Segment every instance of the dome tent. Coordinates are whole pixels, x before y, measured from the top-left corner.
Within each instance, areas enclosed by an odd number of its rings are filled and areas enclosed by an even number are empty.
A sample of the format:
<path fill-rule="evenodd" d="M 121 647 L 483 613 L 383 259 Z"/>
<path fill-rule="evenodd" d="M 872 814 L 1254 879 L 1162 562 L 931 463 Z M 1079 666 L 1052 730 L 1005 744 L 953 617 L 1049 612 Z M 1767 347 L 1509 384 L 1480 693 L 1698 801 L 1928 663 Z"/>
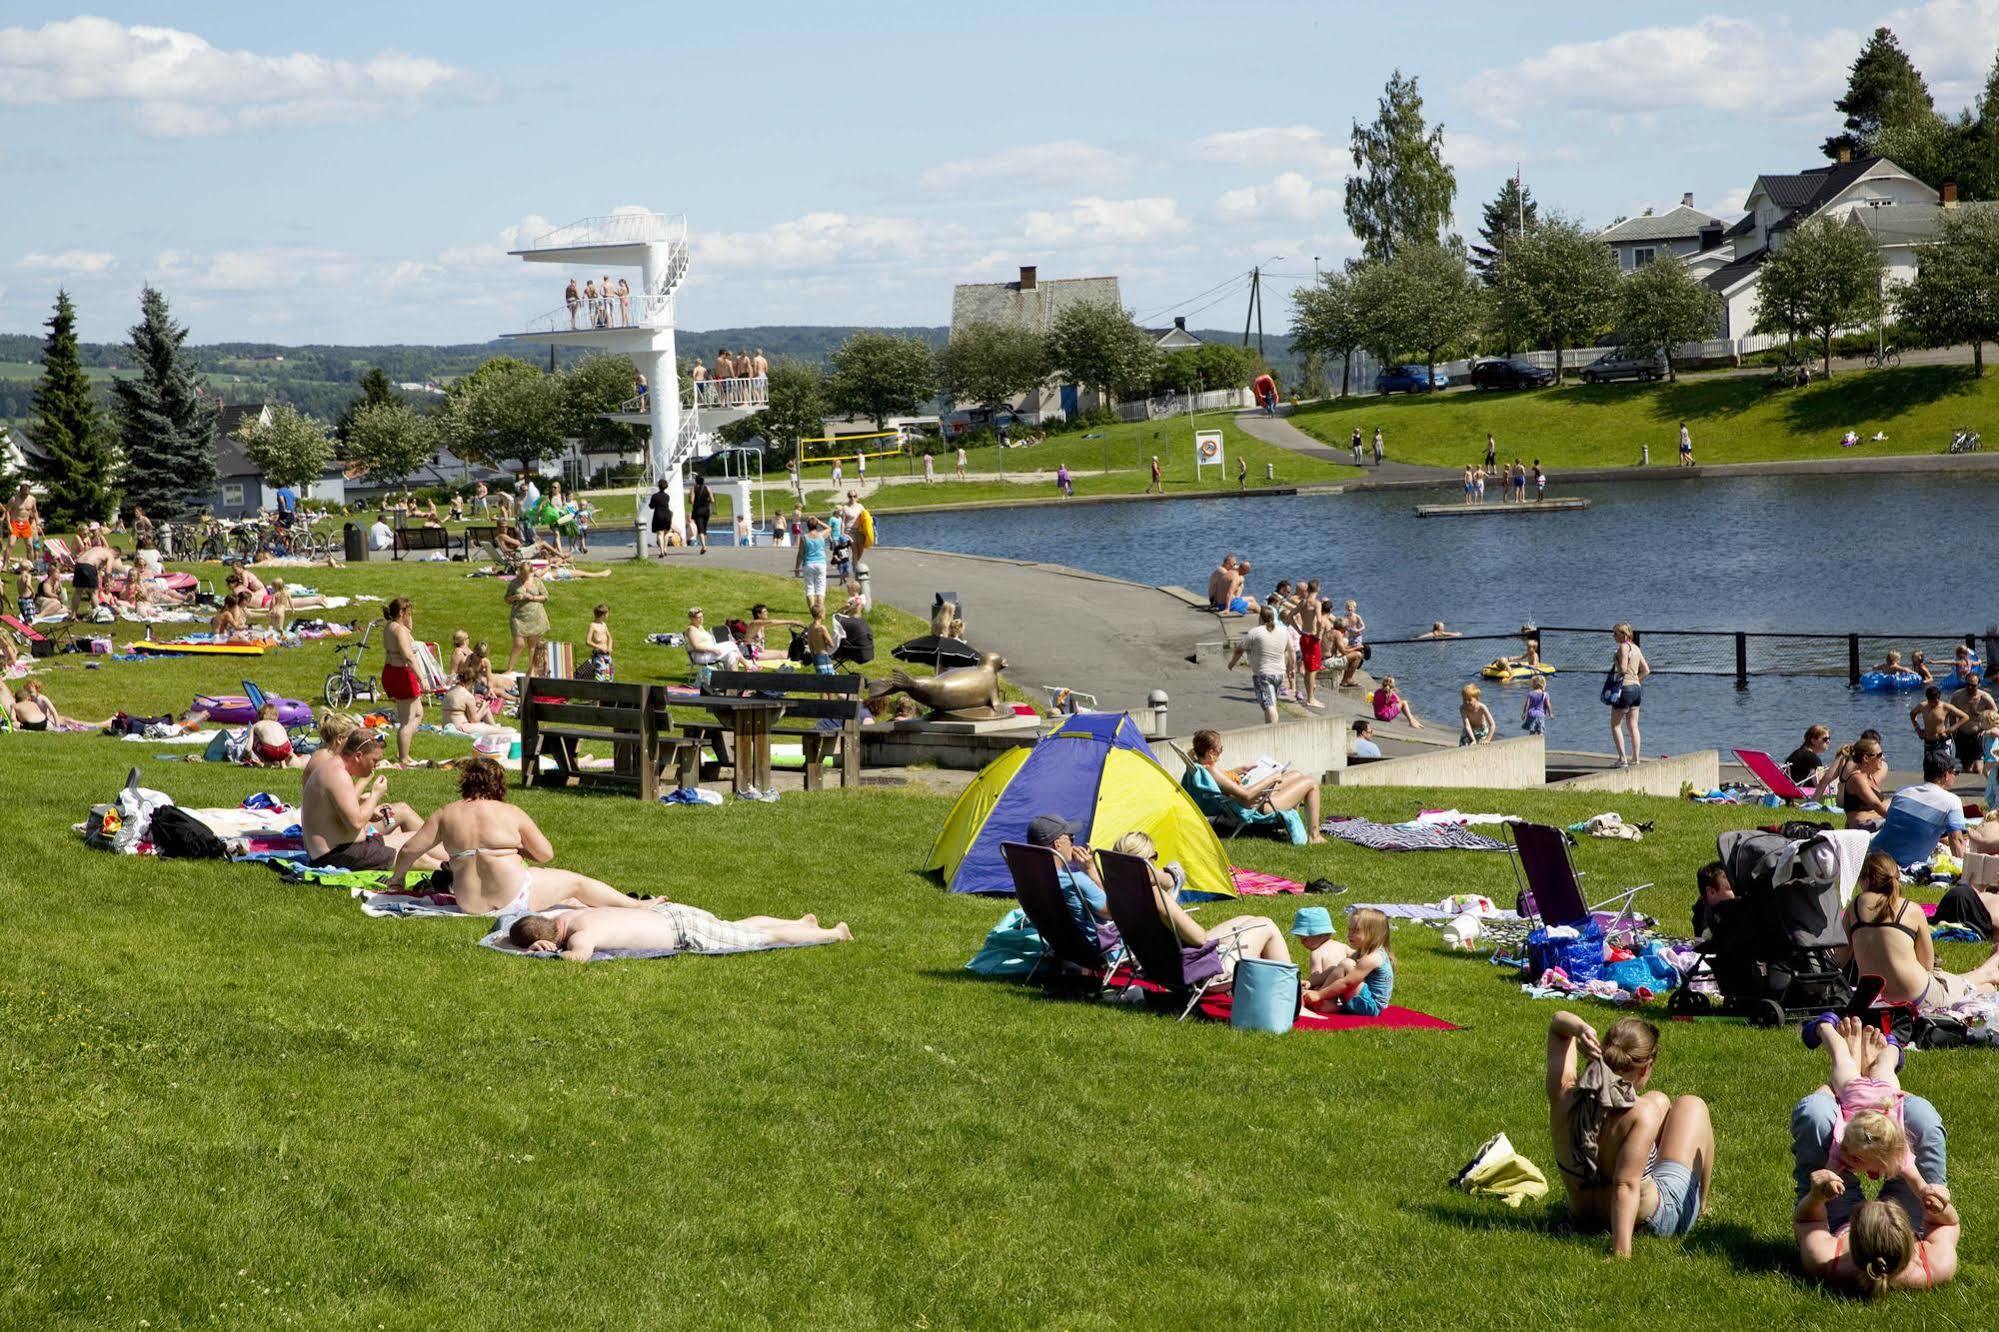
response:
<path fill-rule="evenodd" d="M 1010 895 L 1013 883 L 999 851 L 1002 842 L 1024 840 L 1028 822 L 1037 815 L 1054 814 L 1086 826 L 1091 845 L 1107 850 L 1126 831 L 1145 831 L 1156 844 L 1161 862 L 1177 861 L 1186 872 L 1188 892 L 1231 897 L 1236 895 L 1227 857 L 1211 826 L 1172 776 L 1157 762 L 1137 726 L 1124 713 L 1087 713 L 1071 716 L 1032 747 L 1010 750 L 987 766 L 957 800 L 932 846 L 923 868 L 940 871 L 950 892 Z"/>

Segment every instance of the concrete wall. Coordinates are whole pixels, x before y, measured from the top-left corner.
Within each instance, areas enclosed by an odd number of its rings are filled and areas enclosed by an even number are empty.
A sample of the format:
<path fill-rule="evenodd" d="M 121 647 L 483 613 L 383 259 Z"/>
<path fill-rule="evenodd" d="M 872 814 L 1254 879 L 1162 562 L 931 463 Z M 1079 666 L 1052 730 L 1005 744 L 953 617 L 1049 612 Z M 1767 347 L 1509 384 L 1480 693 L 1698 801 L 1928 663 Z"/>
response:
<path fill-rule="evenodd" d="M 1545 744 L 1542 736 L 1525 736 L 1482 745 L 1460 747 L 1360 764 L 1329 773 L 1328 782 L 1340 786 L 1420 786 L 1513 789 L 1539 788 L 1545 780 Z"/>
<path fill-rule="evenodd" d="M 1313 717 L 1220 732 L 1224 745 L 1224 763 L 1231 767 L 1245 765 L 1265 755 L 1287 763 L 1300 772 L 1318 773 L 1328 779 L 1348 765 L 1349 720 L 1342 717 Z M 1153 741 L 1153 749 L 1163 766 L 1177 776 L 1182 766 L 1166 741 Z M 1192 754 L 1192 736 L 1175 736 L 1172 742 Z"/>
<path fill-rule="evenodd" d="M 1548 789 L 1566 791 L 1595 791 L 1677 797 L 1684 783 L 1689 783 L 1702 792 L 1714 789 L 1720 782 L 1720 762 L 1717 750 L 1702 750 L 1687 754 L 1646 761 L 1627 769 L 1608 769 L 1549 784 Z"/>

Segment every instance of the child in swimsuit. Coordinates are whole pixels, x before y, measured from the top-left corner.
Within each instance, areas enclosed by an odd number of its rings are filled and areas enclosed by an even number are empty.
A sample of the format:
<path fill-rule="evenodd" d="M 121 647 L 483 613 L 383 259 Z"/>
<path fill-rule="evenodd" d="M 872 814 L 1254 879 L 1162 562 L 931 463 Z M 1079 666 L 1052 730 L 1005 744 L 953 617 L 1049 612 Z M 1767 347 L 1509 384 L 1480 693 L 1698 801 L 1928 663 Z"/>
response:
<path fill-rule="evenodd" d="M 1859 1172 L 1875 1179 L 1900 1178 L 1915 1196 L 1925 1198 L 1933 1191 L 1941 1195 L 1934 1208 L 1948 1201 L 1948 1194 L 1925 1182 L 1917 1168 L 1903 1118 L 1903 1097 L 1896 1070 L 1901 1051 L 1886 1041 L 1879 1030 L 1851 1018 L 1838 1024 L 1826 1023 L 1817 1026 L 1820 1041 L 1831 1059 L 1830 1084 L 1838 1105 L 1827 1165 L 1831 1170 Z"/>
<path fill-rule="evenodd" d="M 1392 998 L 1394 982 L 1389 923 L 1385 914 L 1372 908 L 1360 908 L 1349 915 L 1345 958 L 1326 969 L 1318 984 L 1307 984 L 1302 1001 L 1313 1008 L 1363 1016 L 1380 1016 Z"/>
<path fill-rule="evenodd" d="M 1530 734 L 1545 734 L 1545 722 L 1553 716 L 1552 702 L 1548 693 L 1545 677 L 1536 677 L 1532 688 L 1523 703 L 1522 716 L 1522 730 Z"/>
<path fill-rule="evenodd" d="M 613 651 L 613 637 L 608 625 L 609 605 L 600 602 L 593 608 L 593 622 L 586 632 L 586 644 L 591 651 L 586 668 L 586 678 L 602 681 L 614 680 Z"/>
<path fill-rule="evenodd" d="M 1460 708 L 1461 726 L 1460 746 L 1488 743 L 1492 740 L 1496 727 L 1493 715 L 1489 709 L 1481 700 L 1479 687 L 1475 684 L 1466 684 L 1461 690 L 1461 704 Z"/>

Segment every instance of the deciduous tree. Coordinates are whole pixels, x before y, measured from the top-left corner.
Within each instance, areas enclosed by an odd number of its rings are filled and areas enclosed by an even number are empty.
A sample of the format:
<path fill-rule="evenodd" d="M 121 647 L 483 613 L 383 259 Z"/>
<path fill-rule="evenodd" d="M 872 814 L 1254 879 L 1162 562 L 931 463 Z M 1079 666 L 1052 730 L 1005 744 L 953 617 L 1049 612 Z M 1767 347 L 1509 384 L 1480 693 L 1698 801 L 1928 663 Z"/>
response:
<path fill-rule="evenodd" d="M 564 400 L 565 428 L 569 436 L 584 441 L 586 446 L 600 452 L 630 452 L 637 448 L 634 428 L 605 418 L 636 397 L 638 371 L 629 356 L 598 354 L 586 357 L 561 377 Z"/>
<path fill-rule="evenodd" d="M 1324 271 L 1315 285 L 1298 289 L 1293 295 L 1291 334 L 1294 348 L 1309 355 L 1329 360 L 1337 358 L 1342 364 L 1339 397 L 1349 396 L 1353 355 L 1368 343 L 1369 313 L 1363 302 L 1362 277 L 1371 265 Z"/>
<path fill-rule="evenodd" d="M 561 380 L 513 357 L 494 357 L 449 386 L 438 422 L 444 442 L 460 457 L 498 467 L 506 459 L 516 459 L 524 466 L 562 455 L 565 445 L 565 399 Z"/>
<path fill-rule="evenodd" d="M 1954 210 L 1946 215 L 1939 237 L 1920 251 L 1917 277 L 1896 293 L 1897 318 L 1930 345 L 1952 346 L 1968 343 L 1973 347 L 1974 377 L 1983 377 L 1983 342 L 1999 339 L 1999 214 L 1988 208 Z"/>
<path fill-rule="evenodd" d="M 767 462 L 781 464 L 798 455 L 802 438 L 817 438 L 822 432 L 828 408 L 825 398 L 823 373 L 812 363 L 782 359 L 769 367 L 767 406 L 757 414 L 729 423 L 718 433 L 725 443 L 739 444 L 760 435 L 768 445 Z"/>
<path fill-rule="evenodd" d="M 327 425 L 317 418 L 302 414 L 288 404 L 275 404 L 269 410 L 269 422 L 249 421 L 237 434 L 246 455 L 272 487 L 306 488 L 319 478 L 332 452 Z"/>
<path fill-rule="evenodd" d="M 941 388 L 955 405 L 996 409 L 1039 387 L 1045 380 L 1049 369 L 1046 341 L 1033 330 L 1010 323 L 979 321 L 957 328 L 936 359 Z"/>
<path fill-rule="evenodd" d="M 1085 302 L 1063 308 L 1052 323 L 1047 340 L 1048 360 L 1054 370 L 1070 381 L 1097 389 L 1108 408 L 1123 395 L 1143 392 L 1153 379 L 1159 353 L 1152 337 L 1134 324 L 1130 312 L 1108 302 Z"/>
<path fill-rule="evenodd" d="M 878 430 L 885 430 L 888 416 L 913 414 L 936 393 L 936 374 L 933 351 L 923 339 L 866 330 L 851 335 L 831 356 L 832 372 L 826 384 L 827 395 L 836 410 L 870 418 Z"/>
<path fill-rule="evenodd" d="M 31 470 L 44 489 L 39 508 L 50 530 L 105 518 L 111 505 L 115 456 L 91 394 L 91 384 L 80 363 L 74 305 L 65 290 L 59 290 L 52 316 L 44 324 L 50 330 L 43 346 L 42 369 L 31 396 L 30 436 L 40 458 Z"/>
<path fill-rule="evenodd" d="M 141 293 L 141 321 L 130 329 L 127 355 L 138 372 L 114 382 L 115 410 L 125 462 L 124 490 L 127 500 L 146 508 L 155 519 L 181 519 L 216 489 L 214 434 L 220 405 L 199 393 L 199 381 L 183 346 L 189 330 L 173 321 L 166 300 L 158 290 L 148 285 Z"/>
<path fill-rule="evenodd" d="M 1381 331 L 1379 346 L 1387 350 L 1384 361 L 1406 354 L 1420 354 L 1433 378 L 1437 361 L 1470 344 L 1482 320 L 1484 293 L 1466 261 L 1461 244 L 1405 245 L 1392 260 L 1381 266 L 1381 277 L 1371 291 L 1364 283 L 1363 290 L 1370 302 L 1364 313 Z"/>
<path fill-rule="evenodd" d="M 1350 145 L 1354 172 L 1345 182 L 1345 214 L 1350 230 L 1362 243 L 1367 258 L 1389 260 L 1404 245 L 1438 244 L 1450 222 L 1456 190 L 1455 172 L 1442 158 L 1443 127 L 1426 128 L 1418 79 L 1393 72 L 1378 103 L 1378 116 L 1368 127 L 1353 123 Z"/>
<path fill-rule="evenodd" d="M 1670 257 L 1645 265 L 1620 281 L 1617 298 L 1617 330 L 1626 347 L 1661 350 L 1666 357 L 1669 379 L 1677 380 L 1674 350 L 1684 343 L 1700 341 L 1715 335 L 1724 307 L 1719 296 Z"/>
<path fill-rule="evenodd" d="M 1882 309 L 1882 262 L 1874 237 L 1856 222 L 1820 216 L 1796 228 L 1760 270 L 1757 330 L 1807 335 L 1818 341 L 1826 377 L 1831 377 L 1831 343 L 1837 332 L 1873 321 Z"/>
<path fill-rule="evenodd" d="M 352 460 L 365 467 L 370 478 L 399 486 L 434 458 L 440 438 L 435 419 L 421 414 L 403 400 L 362 404 L 353 413 L 347 444 Z"/>
<path fill-rule="evenodd" d="M 1496 293 L 1506 315 L 1526 338 L 1556 350 L 1556 383 L 1563 379 L 1565 349 L 1586 345 L 1611 326 L 1620 279 L 1616 261 L 1608 247 L 1574 219 L 1552 214 L 1514 239 L 1502 259 Z"/>

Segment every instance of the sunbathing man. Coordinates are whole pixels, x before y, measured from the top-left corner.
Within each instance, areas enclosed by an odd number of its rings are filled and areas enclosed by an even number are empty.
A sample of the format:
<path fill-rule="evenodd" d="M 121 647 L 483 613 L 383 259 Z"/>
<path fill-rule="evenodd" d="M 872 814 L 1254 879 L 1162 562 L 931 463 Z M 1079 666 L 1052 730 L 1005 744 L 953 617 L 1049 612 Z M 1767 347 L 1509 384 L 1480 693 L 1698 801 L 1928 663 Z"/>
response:
<path fill-rule="evenodd" d="M 314 866 L 356 870 L 391 870 L 397 862 L 397 852 L 423 824 L 423 819 L 407 804 L 385 802 L 386 777 L 374 772 L 382 757 L 383 735 L 373 730 L 359 727 L 343 735 L 336 748 L 331 744 L 308 765 L 302 781 L 301 825 L 305 847 Z M 428 852 L 414 859 L 418 867 L 433 868 L 444 861 L 440 853 Z"/>
<path fill-rule="evenodd" d="M 776 946 L 851 941 L 853 932 L 845 922 L 822 928 L 815 914 L 792 920 L 759 915 L 728 922 L 707 911 L 684 904 L 655 900 L 639 911 L 598 907 L 519 916 L 508 930 L 509 942 L 532 953 L 559 953 L 565 960 L 585 962 L 599 950 L 661 950 L 721 953 L 764 949 Z"/>

